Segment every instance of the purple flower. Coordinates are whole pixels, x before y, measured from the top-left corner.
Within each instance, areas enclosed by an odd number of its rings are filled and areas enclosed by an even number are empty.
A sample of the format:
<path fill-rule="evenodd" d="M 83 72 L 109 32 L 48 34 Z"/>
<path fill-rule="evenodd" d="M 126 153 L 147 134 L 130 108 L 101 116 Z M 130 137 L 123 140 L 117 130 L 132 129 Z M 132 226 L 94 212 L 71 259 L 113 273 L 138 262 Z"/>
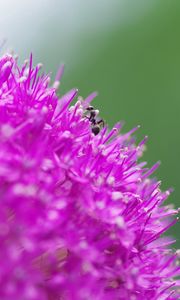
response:
<path fill-rule="evenodd" d="M 84 100 L 79 98 L 75 104 L 70 107 L 71 102 L 78 96 L 75 88 L 58 100 L 56 90 L 64 68 L 60 68 L 53 86 L 49 87 L 50 79 L 48 75 L 38 75 L 41 65 L 32 66 L 32 57 L 19 69 L 16 59 L 9 55 L 5 55 L 0 60 L 0 193 L 1 197 L 0 224 L 0 300 L 101 300 L 141 300 L 145 299 L 156 300 L 176 300 L 180 297 L 178 276 L 180 272 L 180 268 L 177 264 L 179 251 L 173 252 L 169 246 L 175 241 L 168 237 L 161 237 L 164 232 L 177 221 L 176 215 L 178 211 L 169 205 L 163 205 L 171 191 L 162 192 L 158 181 L 148 178 L 160 164 L 155 164 L 151 169 L 147 169 L 144 162 L 137 161 L 142 154 L 147 137 L 139 145 L 135 145 L 132 135 L 137 128 L 125 134 L 119 134 L 122 124 L 117 124 L 110 132 L 105 124 L 96 136 L 92 131 L 97 122 L 96 113 L 92 117 L 92 112 L 86 110 L 95 94 L 91 94 Z"/>

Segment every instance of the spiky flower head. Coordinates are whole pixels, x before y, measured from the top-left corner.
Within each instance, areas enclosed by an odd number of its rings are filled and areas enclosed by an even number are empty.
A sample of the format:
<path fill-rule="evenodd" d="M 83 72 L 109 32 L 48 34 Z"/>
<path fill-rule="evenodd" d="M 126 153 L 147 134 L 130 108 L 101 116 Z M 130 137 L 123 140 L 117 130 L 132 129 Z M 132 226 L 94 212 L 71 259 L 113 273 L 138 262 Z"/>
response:
<path fill-rule="evenodd" d="M 40 64 L 33 68 L 32 57 L 19 69 L 16 59 L 10 55 L 5 55 L 0 60 L 0 240 L 0 299 L 5 300 L 102 300 L 140 300 L 144 299 L 159 300 L 179 300 L 178 282 L 176 278 L 180 272 L 177 262 L 178 251 L 174 252 L 169 247 L 174 241 L 170 238 L 161 236 L 176 220 L 177 210 L 170 206 L 164 206 L 164 202 L 171 191 L 161 192 L 160 183 L 148 177 L 159 167 L 157 163 L 150 169 L 145 168 L 145 163 L 137 162 L 143 151 L 146 138 L 136 146 L 132 135 L 137 128 L 126 134 L 120 134 L 121 124 L 116 124 L 112 131 L 105 125 L 96 136 L 93 132 L 93 126 L 97 125 L 97 110 L 94 116 L 86 110 L 95 94 L 91 94 L 84 100 L 80 99 L 70 108 L 71 103 L 77 96 L 77 90 L 73 89 L 59 100 L 56 91 L 62 72 L 60 68 L 53 86 L 49 87 L 50 79 L 48 75 L 39 75 Z"/>

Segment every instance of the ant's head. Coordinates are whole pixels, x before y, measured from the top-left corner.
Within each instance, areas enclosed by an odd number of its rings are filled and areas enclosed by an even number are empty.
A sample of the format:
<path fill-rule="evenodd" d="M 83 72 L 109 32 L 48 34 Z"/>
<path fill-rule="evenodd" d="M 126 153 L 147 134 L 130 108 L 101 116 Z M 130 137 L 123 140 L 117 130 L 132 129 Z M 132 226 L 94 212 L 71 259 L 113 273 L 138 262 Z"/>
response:
<path fill-rule="evenodd" d="M 100 127 L 98 124 L 94 125 L 92 128 L 92 132 L 95 136 L 99 133 L 101 128 Z"/>

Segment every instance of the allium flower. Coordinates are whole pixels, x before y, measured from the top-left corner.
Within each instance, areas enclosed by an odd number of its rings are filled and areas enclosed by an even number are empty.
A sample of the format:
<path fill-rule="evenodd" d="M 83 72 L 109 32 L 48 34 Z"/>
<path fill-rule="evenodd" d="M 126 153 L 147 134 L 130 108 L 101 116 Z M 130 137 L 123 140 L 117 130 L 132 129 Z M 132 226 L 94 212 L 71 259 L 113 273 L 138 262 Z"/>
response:
<path fill-rule="evenodd" d="M 116 124 L 112 131 L 105 125 L 96 136 L 92 131 L 93 123 L 86 110 L 95 94 L 90 95 L 84 100 L 80 99 L 70 108 L 71 103 L 77 96 L 76 88 L 70 91 L 59 100 L 56 91 L 62 72 L 60 68 L 53 86 L 49 87 L 50 79 L 48 75 L 38 75 L 41 66 L 32 67 L 32 57 L 19 69 L 16 59 L 9 55 L 5 55 L 0 60 L 0 199 L 1 203 L 0 220 L 0 300 L 101 300 L 145 300 L 178 300 L 180 295 L 178 289 L 179 283 L 177 277 L 180 271 L 177 261 L 179 251 L 173 252 L 169 247 L 175 240 L 160 236 L 177 221 L 175 215 L 179 212 L 169 205 L 164 207 L 164 202 L 171 191 L 162 192 L 158 181 L 148 178 L 158 167 L 158 162 L 150 169 L 145 168 L 145 163 L 137 161 L 142 154 L 146 138 L 139 145 L 135 145 L 132 135 L 137 128 L 126 134 L 120 134 L 121 124 Z"/>

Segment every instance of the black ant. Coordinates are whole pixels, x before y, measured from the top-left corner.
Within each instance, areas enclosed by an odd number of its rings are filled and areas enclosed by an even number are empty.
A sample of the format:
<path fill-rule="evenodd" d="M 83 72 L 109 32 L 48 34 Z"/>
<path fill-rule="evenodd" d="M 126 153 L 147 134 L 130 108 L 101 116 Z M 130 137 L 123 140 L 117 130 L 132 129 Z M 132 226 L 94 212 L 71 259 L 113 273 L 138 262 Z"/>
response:
<path fill-rule="evenodd" d="M 92 131 L 94 135 L 96 135 L 100 132 L 101 128 L 101 124 L 104 128 L 104 121 L 103 119 L 97 120 L 96 117 L 99 112 L 100 111 L 95 110 L 93 106 L 89 106 L 85 109 L 90 113 L 90 115 L 85 117 L 88 118 L 91 123 L 92 127 Z"/>

